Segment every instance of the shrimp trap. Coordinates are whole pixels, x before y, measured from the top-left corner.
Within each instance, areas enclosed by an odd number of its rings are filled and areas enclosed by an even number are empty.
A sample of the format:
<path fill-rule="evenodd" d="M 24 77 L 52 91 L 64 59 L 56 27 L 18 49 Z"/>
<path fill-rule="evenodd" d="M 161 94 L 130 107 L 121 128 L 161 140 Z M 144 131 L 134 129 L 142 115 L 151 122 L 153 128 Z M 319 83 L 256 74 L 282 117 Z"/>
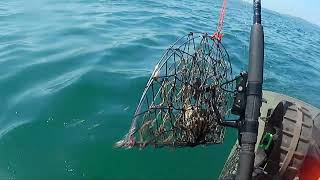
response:
<path fill-rule="evenodd" d="M 232 107 L 234 84 L 229 81 L 232 77 L 232 69 L 228 54 L 220 40 L 207 34 L 195 33 L 191 33 L 178 40 L 171 46 L 167 49 L 153 71 L 151 77 L 147 83 L 133 117 L 131 126 L 128 132 L 123 139 L 117 142 L 115 146 L 128 148 L 133 147 L 138 147 L 143 148 L 147 146 L 162 147 L 168 146 L 173 147 L 183 147 L 187 146 L 191 147 L 199 145 L 218 144 L 223 142 L 225 131 L 225 127 L 220 123 L 230 112 Z"/>

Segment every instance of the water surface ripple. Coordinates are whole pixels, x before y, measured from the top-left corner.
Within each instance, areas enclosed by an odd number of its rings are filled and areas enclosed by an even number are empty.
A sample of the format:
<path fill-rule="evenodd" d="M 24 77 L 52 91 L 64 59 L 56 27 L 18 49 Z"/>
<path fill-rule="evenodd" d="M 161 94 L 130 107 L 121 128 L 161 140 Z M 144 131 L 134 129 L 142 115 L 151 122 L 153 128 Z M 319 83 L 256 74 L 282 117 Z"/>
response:
<path fill-rule="evenodd" d="M 224 145 L 173 150 L 171 149 L 121 150 L 113 149 L 112 144 L 121 137 L 129 127 L 130 121 L 147 79 L 164 50 L 170 46 L 175 40 L 191 31 L 206 32 L 212 33 L 216 25 L 221 1 L 197 0 L 199 1 L 155 0 L 33 0 L 28 1 L 18 0 L 1 0 L 0 5 L 0 173 L 0 179 L 35 180 L 50 179 L 91 180 L 110 179 L 114 180 L 137 179 L 153 180 L 170 179 L 215 179 L 221 169 L 235 138 L 235 131 L 229 131 Z M 263 9 L 263 22 L 265 30 L 265 67 L 264 88 L 293 96 L 320 107 L 320 62 L 320 28 L 300 19 L 286 16 Z M 231 0 L 228 6 L 225 21 L 223 42 L 229 52 L 235 73 L 247 68 L 249 34 L 251 21 L 251 5 L 239 1 Z"/>

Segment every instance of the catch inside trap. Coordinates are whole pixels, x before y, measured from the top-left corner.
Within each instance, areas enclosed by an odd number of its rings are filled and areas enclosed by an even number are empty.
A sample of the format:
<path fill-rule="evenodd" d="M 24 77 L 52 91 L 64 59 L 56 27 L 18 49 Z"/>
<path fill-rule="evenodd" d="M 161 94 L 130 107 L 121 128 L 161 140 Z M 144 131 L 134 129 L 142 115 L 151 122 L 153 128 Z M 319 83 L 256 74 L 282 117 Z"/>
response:
<path fill-rule="evenodd" d="M 230 113 L 233 97 L 234 84 L 229 81 L 232 77 L 232 69 L 228 53 L 221 43 L 221 39 L 216 38 L 207 34 L 197 33 L 190 33 L 177 41 L 167 49 L 156 66 L 145 88 L 132 120 L 132 123 L 129 131 L 122 140 L 118 141 L 115 146 L 127 148 L 136 147 L 143 148 L 147 146 L 162 147 L 168 146 L 171 147 L 192 147 L 198 145 L 219 144 L 223 142 L 225 131 L 225 127 L 220 123 Z"/>

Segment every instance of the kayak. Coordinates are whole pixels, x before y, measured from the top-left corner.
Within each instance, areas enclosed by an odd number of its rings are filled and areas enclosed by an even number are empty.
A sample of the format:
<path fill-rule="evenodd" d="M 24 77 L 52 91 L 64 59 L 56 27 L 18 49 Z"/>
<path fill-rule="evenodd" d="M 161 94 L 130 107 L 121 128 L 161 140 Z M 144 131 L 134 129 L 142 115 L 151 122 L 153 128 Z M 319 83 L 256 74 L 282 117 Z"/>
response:
<path fill-rule="evenodd" d="M 309 175 L 319 177 L 315 172 L 320 172 L 317 163 L 320 163 L 320 153 L 319 149 L 320 141 L 320 127 L 320 109 L 298 99 L 278 93 L 269 91 L 263 91 L 263 97 L 264 101 L 260 109 L 261 115 L 259 119 L 259 127 L 257 141 L 255 148 L 255 165 L 253 173 L 253 179 L 271 179 L 274 177 L 279 176 L 279 178 L 292 179 L 299 177 L 303 179 L 311 179 Z M 220 174 L 219 179 L 234 179 L 237 173 L 240 149 L 239 143 L 237 140 L 228 157 Z"/>

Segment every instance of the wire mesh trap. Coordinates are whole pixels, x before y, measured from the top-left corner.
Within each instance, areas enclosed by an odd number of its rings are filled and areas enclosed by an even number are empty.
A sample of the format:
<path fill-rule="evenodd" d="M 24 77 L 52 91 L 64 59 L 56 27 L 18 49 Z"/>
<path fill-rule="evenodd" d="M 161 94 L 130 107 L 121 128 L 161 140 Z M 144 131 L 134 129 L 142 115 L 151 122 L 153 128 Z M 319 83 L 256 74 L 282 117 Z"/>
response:
<path fill-rule="evenodd" d="M 156 147 L 162 147 L 167 146 L 176 147 L 195 146 L 201 144 L 218 144 L 223 142 L 224 136 L 225 128 L 219 124 L 224 117 L 229 114 L 232 104 L 232 91 L 234 88 L 232 83 L 225 83 L 232 78 L 232 69 L 228 54 L 220 41 L 206 34 L 196 33 L 190 33 L 177 41 L 167 49 L 155 68 L 145 88 L 134 115 L 130 129 L 123 139 L 116 143 L 115 147 L 138 147 L 143 148 L 149 145 Z"/>

